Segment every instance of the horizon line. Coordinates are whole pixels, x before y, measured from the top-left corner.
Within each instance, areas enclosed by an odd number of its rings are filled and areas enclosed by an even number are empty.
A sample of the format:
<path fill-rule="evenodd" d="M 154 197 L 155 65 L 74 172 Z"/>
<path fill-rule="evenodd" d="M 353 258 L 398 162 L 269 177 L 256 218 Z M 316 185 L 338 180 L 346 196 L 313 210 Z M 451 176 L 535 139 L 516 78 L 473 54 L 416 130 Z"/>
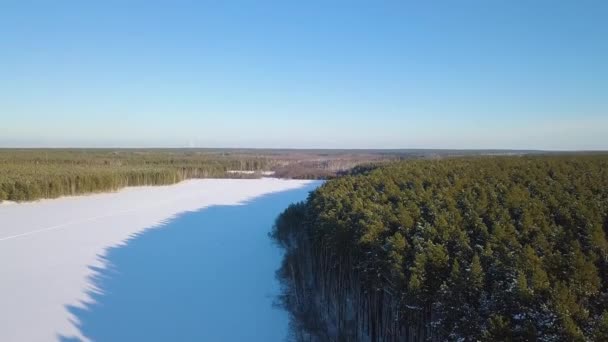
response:
<path fill-rule="evenodd" d="M 181 147 L 175 146 L 0 146 L 0 150 L 58 150 L 62 149 L 67 150 L 144 150 L 271 150 L 318 151 L 489 151 L 512 152 L 549 152 L 553 153 L 560 152 L 608 152 L 608 149 L 548 149 L 526 148 L 446 148 L 442 147 L 438 148 L 434 147 L 413 148 L 405 147 L 370 148 L 362 147 L 345 148 L 325 147 L 259 147 L 255 146 L 251 147 L 232 147 L 228 146 L 220 147 L 197 147 L 185 146 Z"/>

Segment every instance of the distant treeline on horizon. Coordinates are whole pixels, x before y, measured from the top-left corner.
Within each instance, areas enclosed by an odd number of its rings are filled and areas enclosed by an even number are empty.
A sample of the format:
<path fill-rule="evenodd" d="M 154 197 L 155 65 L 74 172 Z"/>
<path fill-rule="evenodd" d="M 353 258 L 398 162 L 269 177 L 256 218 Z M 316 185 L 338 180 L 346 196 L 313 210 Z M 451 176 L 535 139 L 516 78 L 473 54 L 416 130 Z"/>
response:
<path fill-rule="evenodd" d="M 189 178 L 249 178 L 265 176 L 264 171 L 273 171 L 276 178 L 329 179 L 348 172 L 352 168 L 360 165 L 381 164 L 392 161 L 412 159 L 472 156 L 499 155 L 552 154 L 554 152 L 501 150 L 456 150 L 392 149 L 383 150 L 365 149 L 263 149 L 241 148 L 85 148 L 0 148 L 0 200 L 23 201 L 116 190 L 127 186 L 172 184 Z M 235 171 L 257 171 L 253 173 L 230 172 Z"/>
<path fill-rule="evenodd" d="M 0 200 L 23 201 L 117 190 L 127 186 L 150 185 L 166 185 L 193 178 L 250 178 L 261 177 L 273 170 L 275 177 L 313 179 L 330 178 L 361 163 L 382 162 L 399 158 L 390 154 L 378 153 L 278 150 L 238 149 L 113 149 L 106 148 L 94 149 L 83 148 L 64 149 L 0 149 Z M 254 171 L 253 173 L 230 171 Z"/>

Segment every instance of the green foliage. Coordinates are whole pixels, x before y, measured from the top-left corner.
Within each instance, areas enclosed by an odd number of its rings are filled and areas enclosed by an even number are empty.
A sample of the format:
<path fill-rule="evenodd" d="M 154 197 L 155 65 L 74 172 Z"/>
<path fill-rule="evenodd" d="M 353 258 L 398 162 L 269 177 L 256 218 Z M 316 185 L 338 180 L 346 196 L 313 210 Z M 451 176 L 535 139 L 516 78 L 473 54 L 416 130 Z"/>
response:
<path fill-rule="evenodd" d="M 475 254 L 471 262 L 469 280 L 470 281 L 469 285 L 472 290 L 480 292 L 483 288 L 484 284 L 484 274 L 483 270 L 479 256 Z"/>
<path fill-rule="evenodd" d="M 243 174 L 229 174 L 227 170 L 261 170 L 269 166 L 268 159 L 251 155 L 245 156 L 239 155 L 235 156 L 175 150 L 74 150 L 0 150 L 0 200 L 22 201 L 106 191 L 113 191 L 126 186 L 171 184 L 190 178 L 229 177 L 243 177 Z"/>
<path fill-rule="evenodd" d="M 21 201 L 114 190 L 127 186 L 172 184 L 189 178 L 256 178 L 263 175 L 260 171 L 273 171 L 276 177 L 283 178 L 318 179 L 329 179 L 358 166 L 354 173 L 368 172 L 375 167 L 370 163 L 381 164 L 400 157 L 407 152 L 384 153 L 369 151 L 358 152 L 335 150 L 320 150 L 194 149 L 0 149 L 0 201 L 5 200 Z"/>
<path fill-rule="evenodd" d="M 462 158 L 400 162 L 331 180 L 313 193 L 305 204 L 300 204 L 301 219 L 297 224 L 298 235 L 311 241 L 312 258 L 318 255 L 329 261 L 331 266 L 323 277 L 323 284 L 336 283 L 339 290 L 344 291 L 344 283 L 360 284 L 362 293 L 375 296 L 358 300 L 362 317 L 379 319 L 368 330 L 369 336 L 396 336 L 417 326 L 415 336 L 446 340 L 588 340 L 606 336 L 608 329 L 607 307 L 608 283 L 608 156 L 598 155 Z M 399 321 L 402 329 L 396 329 L 386 321 Z M 277 224 L 278 231 L 297 226 Z M 346 300 L 356 300 L 358 291 L 354 291 Z M 383 332 L 374 331 L 376 326 L 385 327 Z M 386 305 L 391 306 L 389 318 L 386 314 Z M 380 288 L 387 296 L 376 296 Z"/>

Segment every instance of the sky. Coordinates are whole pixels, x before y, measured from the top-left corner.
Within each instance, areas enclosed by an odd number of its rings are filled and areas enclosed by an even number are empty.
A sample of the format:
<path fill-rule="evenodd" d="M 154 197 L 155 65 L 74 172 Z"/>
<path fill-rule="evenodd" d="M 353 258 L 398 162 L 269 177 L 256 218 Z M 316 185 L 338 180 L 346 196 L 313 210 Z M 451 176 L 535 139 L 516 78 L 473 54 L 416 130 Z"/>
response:
<path fill-rule="evenodd" d="M 304 148 L 433 148 L 587 150 L 608 150 L 608 1 L 558 1 L 481 0 L 437 1 L 314 1 L 12 1 L 0 0 L 0 147 L 251 147 Z"/>

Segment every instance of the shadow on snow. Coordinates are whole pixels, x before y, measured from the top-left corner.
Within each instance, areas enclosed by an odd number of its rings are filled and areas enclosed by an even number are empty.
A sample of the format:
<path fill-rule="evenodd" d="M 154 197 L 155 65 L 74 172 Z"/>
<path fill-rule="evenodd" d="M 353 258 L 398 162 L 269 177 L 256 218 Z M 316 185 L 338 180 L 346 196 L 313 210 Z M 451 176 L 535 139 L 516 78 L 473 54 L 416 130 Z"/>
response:
<path fill-rule="evenodd" d="M 96 291 L 90 291 L 92 303 L 83 303 L 84 307 L 67 306 L 76 319 L 75 324 L 83 336 L 95 341 L 281 341 L 286 338 L 288 329 L 288 314 L 272 305 L 280 289 L 274 273 L 280 266 L 282 253 L 271 241 L 267 235 L 277 215 L 291 203 L 303 200 L 320 183 L 313 183 L 300 188 L 261 196 L 242 205 L 214 206 L 182 214 L 154 229 L 149 229 L 131 237 L 125 245 L 109 248 L 103 259 L 108 268 L 94 268 L 95 275 L 88 281 Z M 60 341 L 76 341 L 73 337 L 59 336 Z"/>

